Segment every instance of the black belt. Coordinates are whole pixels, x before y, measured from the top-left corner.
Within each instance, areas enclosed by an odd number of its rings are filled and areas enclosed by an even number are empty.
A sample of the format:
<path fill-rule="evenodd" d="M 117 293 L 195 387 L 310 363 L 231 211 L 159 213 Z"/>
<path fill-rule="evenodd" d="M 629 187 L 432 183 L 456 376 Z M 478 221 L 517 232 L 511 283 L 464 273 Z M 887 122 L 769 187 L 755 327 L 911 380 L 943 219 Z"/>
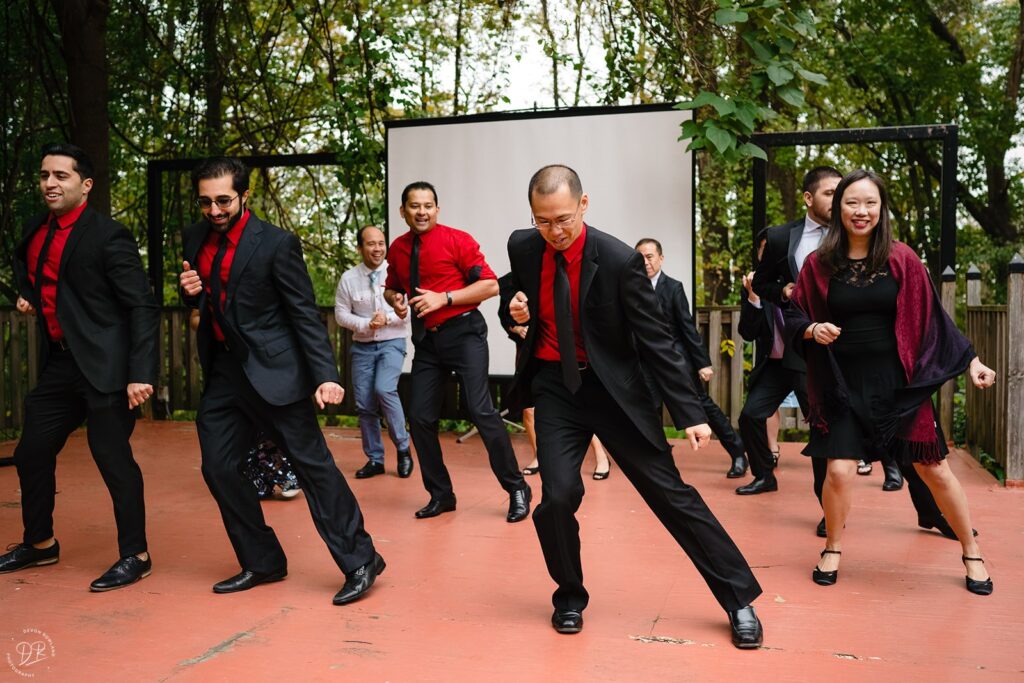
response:
<path fill-rule="evenodd" d="M 55 341 L 51 340 L 50 345 L 50 349 L 53 351 L 69 351 L 70 348 L 66 340 L 63 336 L 61 339 Z"/>
<path fill-rule="evenodd" d="M 579 371 L 582 372 L 587 371 L 592 369 L 592 364 L 588 361 L 577 361 L 577 366 Z M 560 369 L 561 367 L 561 361 L 552 361 L 540 359 L 536 359 L 540 362 L 544 364 L 548 364 L 556 367 Z"/>
<path fill-rule="evenodd" d="M 453 317 L 433 327 L 425 329 L 425 332 L 435 333 L 465 318 L 474 312 L 476 308 Z"/>

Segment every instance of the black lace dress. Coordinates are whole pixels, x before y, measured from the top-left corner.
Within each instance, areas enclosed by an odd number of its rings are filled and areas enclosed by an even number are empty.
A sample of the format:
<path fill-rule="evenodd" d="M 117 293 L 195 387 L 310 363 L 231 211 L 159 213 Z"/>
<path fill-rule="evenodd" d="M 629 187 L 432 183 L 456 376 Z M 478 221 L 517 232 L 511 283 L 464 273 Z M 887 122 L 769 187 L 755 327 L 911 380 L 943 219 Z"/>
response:
<path fill-rule="evenodd" d="M 894 411 L 894 394 L 906 385 L 906 376 L 898 355 L 895 331 L 896 303 L 899 285 L 890 275 L 888 265 L 878 271 L 867 271 L 865 260 L 858 260 L 834 274 L 830 282 L 827 300 L 833 323 L 841 328 L 841 334 L 831 347 L 849 391 L 850 409 L 839 414 L 827 414 L 828 434 L 812 427 L 808 446 L 802 452 L 813 457 L 878 461 L 887 450 L 898 462 L 911 462 L 912 458 L 899 439 L 885 443 L 877 426 Z M 948 451 L 940 434 L 939 447 L 944 456 Z"/>

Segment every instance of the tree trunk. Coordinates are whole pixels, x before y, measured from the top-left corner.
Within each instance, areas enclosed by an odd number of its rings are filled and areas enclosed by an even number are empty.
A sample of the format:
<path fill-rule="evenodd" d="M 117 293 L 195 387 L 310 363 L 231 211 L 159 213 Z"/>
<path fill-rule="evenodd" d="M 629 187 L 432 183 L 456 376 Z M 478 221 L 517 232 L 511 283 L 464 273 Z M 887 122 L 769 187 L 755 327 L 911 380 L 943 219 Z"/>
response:
<path fill-rule="evenodd" d="M 198 9 L 204 64 L 202 88 L 206 105 L 205 128 L 202 134 L 207 153 L 214 154 L 223 152 L 223 109 L 222 105 L 224 86 L 224 76 L 219 53 L 217 30 L 217 23 L 224 10 L 223 3 L 218 0 L 200 0 Z"/>
<path fill-rule="evenodd" d="M 56 0 L 55 5 L 62 38 L 62 49 L 67 69 L 70 133 L 71 142 L 85 150 L 95 166 L 94 185 L 89 197 L 90 206 L 102 213 L 109 215 L 111 206 L 110 169 L 110 127 L 108 111 L 109 97 L 109 73 L 106 58 L 106 41 L 107 19 L 110 12 L 109 2 L 102 0 Z"/>

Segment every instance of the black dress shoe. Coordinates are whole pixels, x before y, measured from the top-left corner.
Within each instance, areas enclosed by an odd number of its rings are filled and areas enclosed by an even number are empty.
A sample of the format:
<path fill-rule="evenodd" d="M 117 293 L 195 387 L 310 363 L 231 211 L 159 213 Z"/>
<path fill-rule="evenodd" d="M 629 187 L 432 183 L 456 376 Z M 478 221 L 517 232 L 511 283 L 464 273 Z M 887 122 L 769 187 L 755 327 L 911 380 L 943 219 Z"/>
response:
<path fill-rule="evenodd" d="M 882 487 L 883 491 L 897 491 L 903 488 L 904 480 L 897 464 L 893 461 L 883 461 L 883 469 L 885 477 Z"/>
<path fill-rule="evenodd" d="M 985 580 L 976 580 L 965 575 L 966 587 L 968 591 L 978 595 L 990 595 L 993 591 L 993 583 L 991 577 Z M 962 560 L 965 565 L 969 561 L 975 561 L 984 564 L 984 560 L 981 558 L 962 556 Z"/>
<path fill-rule="evenodd" d="M 0 557 L 0 573 L 7 573 L 34 566 L 42 566 L 57 563 L 59 559 L 59 543 L 55 540 L 54 545 L 43 549 L 36 548 L 30 544 L 21 543 L 8 546 L 9 551 Z"/>
<path fill-rule="evenodd" d="M 524 520 L 528 516 L 532 499 L 532 490 L 528 485 L 523 488 L 512 492 L 510 495 L 510 500 L 507 518 L 507 523 L 515 523 Z"/>
<path fill-rule="evenodd" d="M 240 573 L 226 580 L 216 583 L 213 587 L 213 592 L 221 594 L 238 592 L 248 590 L 258 585 L 266 583 L 281 581 L 287 576 L 287 569 L 281 569 L 267 573 L 250 571 L 243 569 Z"/>
<path fill-rule="evenodd" d="M 824 586 L 833 585 L 837 582 L 838 576 L 838 569 L 831 571 L 821 571 L 816 564 L 812 574 L 812 579 L 816 584 Z M 820 557 L 824 557 L 825 554 L 832 554 L 841 555 L 841 551 L 837 551 L 825 549 L 820 553 Z"/>
<path fill-rule="evenodd" d="M 90 584 L 90 591 L 95 592 L 103 592 L 120 588 L 134 583 L 150 575 L 152 568 L 151 557 L 143 560 L 134 555 L 130 555 L 121 559 L 101 576 Z"/>
<path fill-rule="evenodd" d="M 924 529 L 935 529 L 943 536 L 952 540 L 959 540 L 956 534 L 943 516 L 934 521 L 928 521 L 918 518 L 918 526 Z M 978 537 L 978 531 L 972 528 L 973 536 Z"/>
<path fill-rule="evenodd" d="M 748 463 L 746 457 L 742 453 L 739 457 L 733 458 L 732 464 L 726 475 L 726 477 L 731 479 L 743 477 L 746 473 L 748 468 Z"/>
<path fill-rule="evenodd" d="M 583 618 L 580 611 L 563 609 L 555 609 L 551 619 L 553 627 L 557 632 L 565 634 L 573 634 L 578 633 L 582 630 L 583 624 Z"/>
<path fill-rule="evenodd" d="M 355 570 L 346 574 L 346 580 L 343 586 L 333 598 L 333 605 L 343 605 L 355 601 L 364 595 L 374 583 L 376 579 L 386 568 L 386 564 L 379 553 L 375 553 L 371 561 Z"/>
<path fill-rule="evenodd" d="M 732 642 L 735 647 L 742 649 L 755 649 L 761 647 L 763 640 L 763 628 L 752 606 L 748 606 L 741 609 L 728 612 L 732 634 Z"/>
<path fill-rule="evenodd" d="M 777 481 L 773 475 L 762 478 L 755 479 L 749 484 L 740 487 L 735 490 L 738 495 L 755 495 L 764 493 L 778 491 L 778 486 Z"/>
<path fill-rule="evenodd" d="M 414 467 L 412 456 L 409 449 L 398 451 L 397 473 L 400 478 L 408 478 L 412 474 Z"/>
<path fill-rule="evenodd" d="M 431 499 L 428 504 L 415 513 L 416 519 L 422 519 L 434 517 L 446 512 L 450 512 L 456 510 L 456 499 L 454 495 L 443 499 Z"/>
<path fill-rule="evenodd" d="M 823 538 L 827 538 L 827 531 L 825 518 L 823 517 L 817 526 L 816 531 L 816 536 Z"/>
<path fill-rule="evenodd" d="M 356 471 L 355 476 L 358 479 L 364 479 L 373 477 L 379 475 L 384 474 L 385 471 L 383 463 L 378 463 L 369 459 L 363 467 Z"/>

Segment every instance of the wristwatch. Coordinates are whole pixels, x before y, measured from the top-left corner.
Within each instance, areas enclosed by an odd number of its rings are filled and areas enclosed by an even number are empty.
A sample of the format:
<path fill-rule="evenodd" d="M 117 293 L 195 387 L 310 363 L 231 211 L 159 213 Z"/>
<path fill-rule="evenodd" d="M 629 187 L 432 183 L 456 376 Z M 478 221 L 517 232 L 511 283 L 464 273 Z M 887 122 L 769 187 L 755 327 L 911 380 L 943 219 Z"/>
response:
<path fill-rule="evenodd" d="M 446 291 L 445 293 L 447 298 L 447 303 L 448 307 L 453 305 L 453 301 L 452 296 L 450 291 Z"/>

